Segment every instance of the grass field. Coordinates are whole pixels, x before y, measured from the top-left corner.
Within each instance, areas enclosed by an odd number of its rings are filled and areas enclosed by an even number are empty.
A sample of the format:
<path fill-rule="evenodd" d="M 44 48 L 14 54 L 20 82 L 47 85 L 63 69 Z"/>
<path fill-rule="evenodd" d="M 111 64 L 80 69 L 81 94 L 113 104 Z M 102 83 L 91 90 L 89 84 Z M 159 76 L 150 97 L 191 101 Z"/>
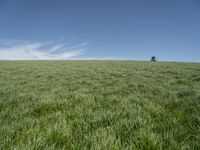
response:
<path fill-rule="evenodd" d="M 141 150 L 154 149 L 189 149 L 200 150 L 200 64 L 196 63 L 139 62 L 133 61 L 0 61 L 0 149 L 75 149 L 79 150 L 90 149 L 116 149 L 120 150 L 125 149 L 137 149 Z"/>

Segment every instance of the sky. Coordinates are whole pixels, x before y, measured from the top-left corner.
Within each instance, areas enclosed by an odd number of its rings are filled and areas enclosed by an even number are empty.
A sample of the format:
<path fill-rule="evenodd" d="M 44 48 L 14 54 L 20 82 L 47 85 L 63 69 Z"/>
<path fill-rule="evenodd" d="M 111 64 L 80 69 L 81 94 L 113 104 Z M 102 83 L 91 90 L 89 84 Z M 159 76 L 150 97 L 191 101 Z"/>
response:
<path fill-rule="evenodd" d="M 200 0 L 0 0 L 0 60 L 25 60 L 50 59 L 54 60 L 61 59 L 92 59 L 149 60 L 151 56 L 156 56 L 161 61 L 175 61 L 200 62 Z"/>

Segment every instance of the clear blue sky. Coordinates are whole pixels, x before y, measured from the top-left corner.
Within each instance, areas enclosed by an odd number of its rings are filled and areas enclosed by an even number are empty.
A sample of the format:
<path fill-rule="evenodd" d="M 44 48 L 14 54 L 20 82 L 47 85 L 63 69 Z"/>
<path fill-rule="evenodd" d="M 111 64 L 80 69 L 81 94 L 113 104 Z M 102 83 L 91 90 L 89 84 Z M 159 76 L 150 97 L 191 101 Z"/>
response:
<path fill-rule="evenodd" d="M 0 59 L 9 59 L 9 57 L 20 59 L 17 53 L 24 55 L 22 59 L 27 57 L 28 59 L 35 58 L 47 58 L 63 59 L 72 58 L 117 59 L 142 59 L 147 60 L 153 55 L 157 56 L 160 60 L 167 61 L 189 61 L 200 62 L 200 0 L 0 0 Z"/>

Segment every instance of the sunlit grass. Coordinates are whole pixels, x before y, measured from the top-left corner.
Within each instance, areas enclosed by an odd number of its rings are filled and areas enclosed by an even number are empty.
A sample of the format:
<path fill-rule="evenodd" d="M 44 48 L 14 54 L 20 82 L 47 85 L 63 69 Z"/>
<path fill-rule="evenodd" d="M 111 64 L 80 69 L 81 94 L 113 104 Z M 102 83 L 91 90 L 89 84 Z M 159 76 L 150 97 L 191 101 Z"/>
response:
<path fill-rule="evenodd" d="M 200 64 L 190 63 L 141 62 L 129 61 L 9 61 L 0 61 L 0 149 L 103 149 L 177 149 L 200 149 Z"/>

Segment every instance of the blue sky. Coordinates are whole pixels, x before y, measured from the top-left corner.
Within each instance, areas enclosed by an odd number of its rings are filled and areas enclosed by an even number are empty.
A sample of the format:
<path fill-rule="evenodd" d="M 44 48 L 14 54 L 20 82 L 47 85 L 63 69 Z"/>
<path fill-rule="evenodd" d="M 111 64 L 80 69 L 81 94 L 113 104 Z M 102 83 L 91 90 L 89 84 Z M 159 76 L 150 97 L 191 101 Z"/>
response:
<path fill-rule="evenodd" d="M 0 0 L 0 59 L 124 59 L 147 60 L 154 55 L 163 61 L 185 61 L 200 62 L 200 0 Z"/>

